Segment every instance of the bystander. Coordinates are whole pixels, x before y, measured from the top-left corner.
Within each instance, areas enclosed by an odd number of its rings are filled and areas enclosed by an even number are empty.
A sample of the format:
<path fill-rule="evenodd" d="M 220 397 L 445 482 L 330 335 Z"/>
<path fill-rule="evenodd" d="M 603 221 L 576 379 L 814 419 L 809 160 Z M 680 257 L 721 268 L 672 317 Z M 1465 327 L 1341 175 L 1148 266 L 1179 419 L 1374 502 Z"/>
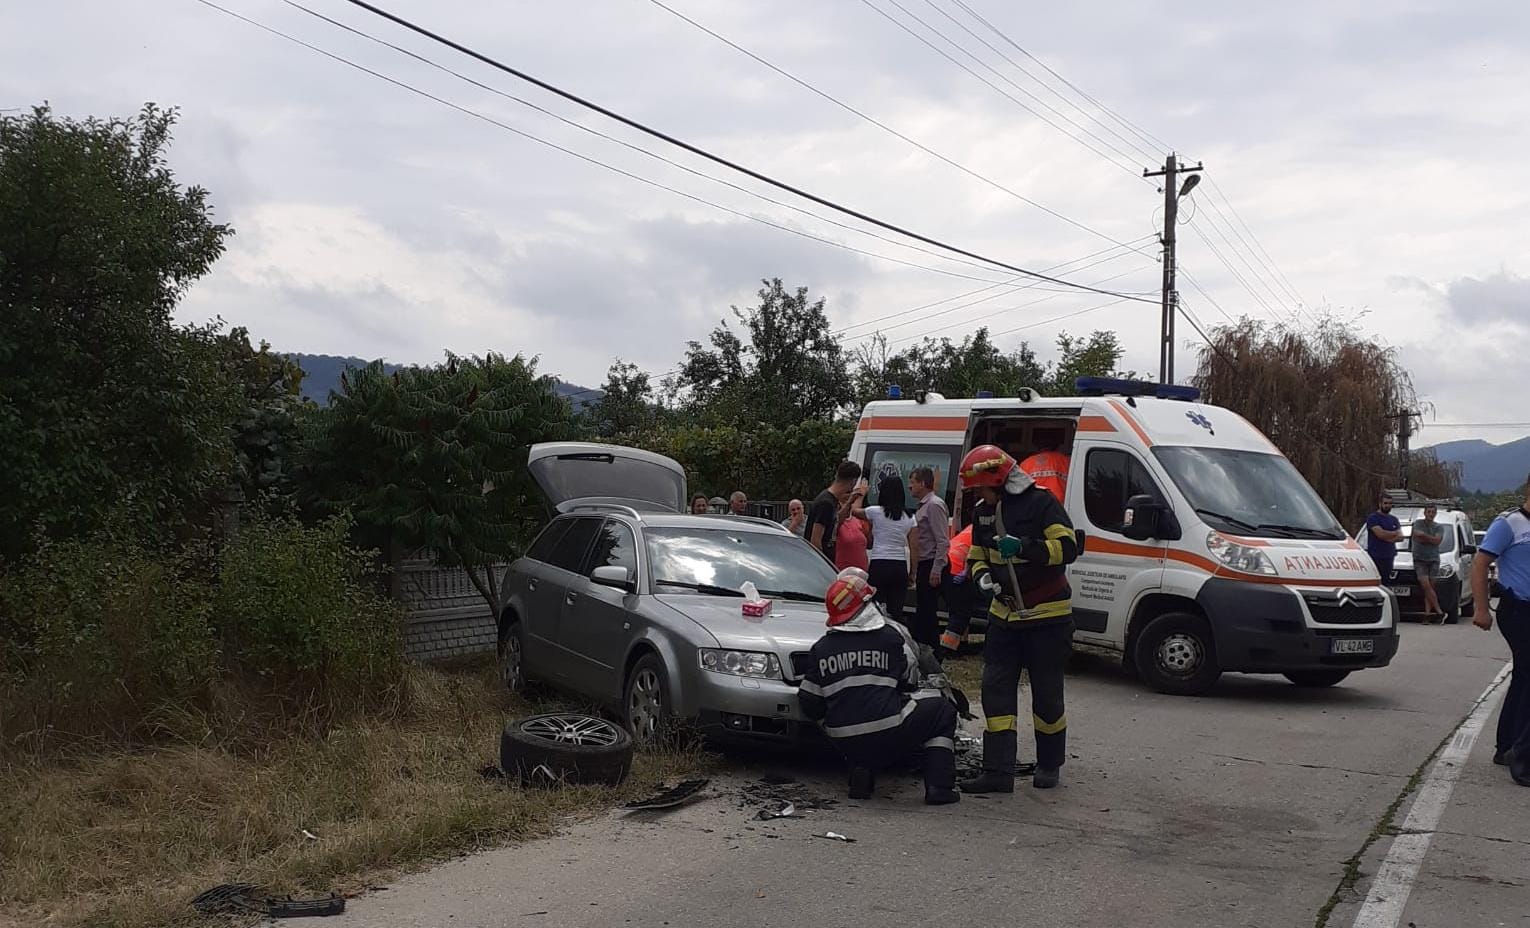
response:
<path fill-rule="evenodd" d="M 1490 606 L 1489 568 L 1496 562 L 1498 566 L 1500 593 L 1496 617 L 1499 628 L 1510 648 L 1512 657 L 1512 674 L 1497 726 L 1494 762 L 1507 766 L 1514 782 L 1530 788 L 1530 479 L 1526 480 L 1524 504 L 1518 509 L 1497 518 L 1488 529 L 1472 565 L 1472 586 L 1476 604 L 1473 624 L 1484 630 L 1491 630 L 1495 619 Z"/>

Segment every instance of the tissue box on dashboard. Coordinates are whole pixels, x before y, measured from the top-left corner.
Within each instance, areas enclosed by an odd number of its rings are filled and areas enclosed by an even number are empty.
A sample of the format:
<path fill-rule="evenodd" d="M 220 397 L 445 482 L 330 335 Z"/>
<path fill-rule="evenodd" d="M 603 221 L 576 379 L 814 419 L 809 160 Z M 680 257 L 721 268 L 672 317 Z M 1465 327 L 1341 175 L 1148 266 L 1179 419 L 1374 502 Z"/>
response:
<path fill-rule="evenodd" d="M 761 600 L 747 601 L 742 604 L 742 615 L 749 617 L 762 617 L 768 614 L 772 605 L 772 600 L 768 599 L 759 599 Z"/>

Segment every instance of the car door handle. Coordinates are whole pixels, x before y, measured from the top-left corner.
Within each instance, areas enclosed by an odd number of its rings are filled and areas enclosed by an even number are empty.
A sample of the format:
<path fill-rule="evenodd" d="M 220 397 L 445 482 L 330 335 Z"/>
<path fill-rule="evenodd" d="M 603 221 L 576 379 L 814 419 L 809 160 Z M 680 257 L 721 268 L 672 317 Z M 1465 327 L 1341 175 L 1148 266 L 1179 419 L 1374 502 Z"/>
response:
<path fill-rule="evenodd" d="M 576 593 L 572 592 L 568 592 L 565 597 L 565 604 L 570 605 L 574 604 L 578 597 Z"/>
<path fill-rule="evenodd" d="M 527 582 L 527 587 L 528 591 L 534 592 L 538 585 L 538 581 L 534 578 L 530 578 Z"/>

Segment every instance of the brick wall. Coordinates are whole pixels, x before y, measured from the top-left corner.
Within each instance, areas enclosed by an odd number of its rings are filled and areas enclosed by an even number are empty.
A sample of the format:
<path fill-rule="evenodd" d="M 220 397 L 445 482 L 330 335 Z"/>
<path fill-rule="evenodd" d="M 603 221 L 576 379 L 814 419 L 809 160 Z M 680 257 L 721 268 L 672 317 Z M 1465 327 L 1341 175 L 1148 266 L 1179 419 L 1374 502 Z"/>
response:
<path fill-rule="evenodd" d="M 495 651 L 497 641 L 497 625 L 488 606 L 462 569 L 438 567 L 427 555 L 418 555 L 403 559 L 395 568 L 392 585 L 406 612 L 404 639 L 406 657 L 422 661 L 439 660 Z"/>

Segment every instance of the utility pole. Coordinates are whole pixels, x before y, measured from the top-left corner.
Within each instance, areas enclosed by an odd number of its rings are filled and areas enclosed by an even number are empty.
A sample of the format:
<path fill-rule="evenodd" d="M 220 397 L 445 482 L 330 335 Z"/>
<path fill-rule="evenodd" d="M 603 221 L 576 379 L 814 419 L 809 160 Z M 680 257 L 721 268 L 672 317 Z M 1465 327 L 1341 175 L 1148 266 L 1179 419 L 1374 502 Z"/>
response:
<path fill-rule="evenodd" d="M 1409 467 L 1410 443 L 1414 418 L 1421 414 L 1416 410 L 1403 410 L 1385 417 L 1398 420 L 1399 474 L 1402 490 L 1409 490 Z"/>
<path fill-rule="evenodd" d="M 1161 238 L 1162 250 L 1162 274 L 1160 358 L 1160 383 L 1174 383 L 1175 323 L 1178 311 L 1178 295 L 1176 287 L 1176 250 L 1177 208 L 1179 198 L 1189 192 L 1199 181 L 1198 172 L 1204 169 L 1199 162 L 1194 168 L 1180 166 L 1176 154 L 1172 152 L 1167 155 L 1163 168 L 1158 171 L 1143 171 L 1143 177 L 1163 176 L 1164 208 L 1164 228 Z M 1178 176 L 1181 172 L 1191 174 L 1181 190 L 1178 183 Z"/>

